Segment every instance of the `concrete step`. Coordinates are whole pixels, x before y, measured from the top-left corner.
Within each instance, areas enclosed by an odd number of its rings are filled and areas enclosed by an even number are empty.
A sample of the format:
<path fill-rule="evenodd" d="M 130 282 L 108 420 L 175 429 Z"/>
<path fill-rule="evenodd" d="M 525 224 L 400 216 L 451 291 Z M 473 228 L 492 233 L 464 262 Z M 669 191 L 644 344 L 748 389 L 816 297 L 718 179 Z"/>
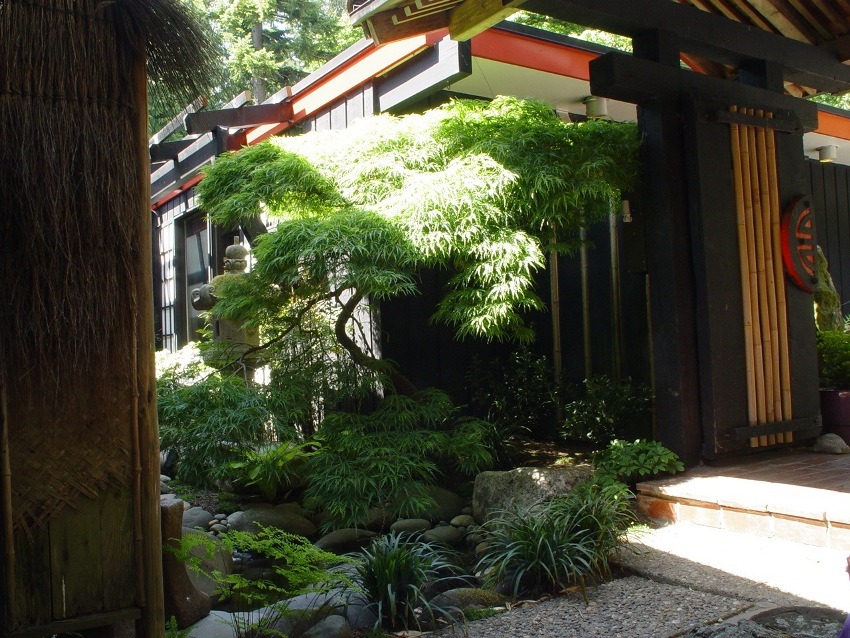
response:
<path fill-rule="evenodd" d="M 749 459 L 719 467 L 701 466 L 675 476 L 638 484 L 638 505 L 641 512 L 654 521 L 662 523 L 684 523 L 846 551 L 850 551 L 850 454 L 838 457 L 812 453 L 802 450 L 776 457 Z"/>

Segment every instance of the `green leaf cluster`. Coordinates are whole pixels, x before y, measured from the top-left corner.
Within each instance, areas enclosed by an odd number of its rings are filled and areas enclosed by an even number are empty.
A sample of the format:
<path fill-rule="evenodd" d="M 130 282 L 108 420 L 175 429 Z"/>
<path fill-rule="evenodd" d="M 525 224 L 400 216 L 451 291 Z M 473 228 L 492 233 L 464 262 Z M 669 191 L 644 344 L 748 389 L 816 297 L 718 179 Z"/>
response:
<path fill-rule="evenodd" d="M 684 465 L 676 454 L 657 441 L 637 440 L 633 441 L 613 440 L 608 447 L 593 454 L 592 461 L 598 481 L 602 484 L 618 482 L 633 487 L 638 480 L 664 474 L 673 474 L 684 471 Z"/>
<path fill-rule="evenodd" d="M 834 331 L 820 331 L 817 336 L 817 349 L 819 364 L 820 381 L 822 387 L 839 390 L 850 390 L 850 332 Z"/>
<path fill-rule="evenodd" d="M 561 431 L 562 438 L 569 440 L 587 440 L 600 447 L 608 445 L 612 440 L 623 437 L 645 428 L 650 415 L 652 399 L 651 391 L 646 386 L 635 384 L 629 379 L 615 381 L 604 375 L 600 375 L 584 380 L 584 396 L 566 403 L 563 410 L 564 422 Z"/>
<path fill-rule="evenodd" d="M 550 500 L 524 511 L 504 511 L 496 513 L 482 528 L 486 549 L 475 570 L 484 573 L 489 584 L 508 586 L 514 595 L 527 594 L 556 593 L 572 585 L 579 585 L 583 589 L 587 581 L 610 575 L 609 556 L 622 543 L 622 535 L 634 520 L 630 493 L 623 484 L 601 486 L 591 481 L 577 486 L 569 494 Z"/>
<path fill-rule="evenodd" d="M 469 475 L 490 467 L 493 459 L 487 445 L 492 428 L 490 423 L 470 418 L 458 418 L 447 394 L 436 390 L 426 390 L 413 397 L 389 394 L 372 413 L 331 412 L 327 415 L 316 437 L 322 444 L 322 452 L 310 459 L 308 486 L 305 493 L 305 502 L 309 507 L 328 514 L 324 529 L 361 526 L 366 522 L 370 507 L 382 507 L 393 517 L 419 517 L 435 504 L 429 490 L 446 471 L 457 470 Z"/>
<path fill-rule="evenodd" d="M 205 534 L 185 534 L 171 551 L 191 569 L 204 575 L 215 583 L 223 601 L 232 603 L 250 612 L 232 614 L 233 628 L 239 638 L 260 635 L 282 635 L 275 625 L 290 612 L 287 599 L 306 593 L 326 593 L 339 586 L 350 587 L 352 582 L 343 571 L 327 569 L 347 561 L 336 555 L 319 549 L 306 538 L 284 532 L 276 528 L 260 526 L 256 533 L 229 531 L 215 539 Z M 224 573 L 218 570 L 206 568 L 204 559 L 212 559 L 223 550 L 230 553 L 237 551 L 268 559 L 268 567 L 259 577 L 250 579 L 238 572 Z"/>
<path fill-rule="evenodd" d="M 302 484 L 306 473 L 307 459 L 319 452 L 319 447 L 316 443 L 300 442 L 302 443 L 286 442 L 282 443 L 262 443 L 255 449 L 248 449 L 243 452 L 243 460 L 232 463 L 230 467 L 236 471 L 234 477 L 236 481 L 248 486 L 256 486 L 267 501 L 274 502 L 280 490 L 290 490 Z"/>
<path fill-rule="evenodd" d="M 313 299 L 347 288 L 365 296 L 386 298 L 415 292 L 415 271 L 424 267 L 445 268 L 452 276 L 433 318 L 455 327 L 459 336 L 473 335 L 490 339 L 532 338 L 522 313 L 543 307 L 534 290 L 534 273 L 544 266 L 544 248 L 564 252 L 576 247 L 579 228 L 609 214 L 612 200 L 636 179 L 638 137 L 634 125 L 595 121 L 565 125 L 545 103 L 501 96 L 490 102 L 458 100 L 420 115 L 371 117 L 360 121 L 349 129 L 281 138 L 218 159 L 199 186 L 202 206 L 216 223 L 227 227 L 263 213 L 282 222 L 257 248 L 256 286 L 242 289 L 245 310 L 253 304 L 266 311 L 274 300 L 286 305 L 294 294 Z M 274 292 L 262 292 L 272 280 L 277 287 Z"/>
<path fill-rule="evenodd" d="M 428 591 L 440 585 L 461 586 L 472 577 L 462 575 L 456 561 L 447 549 L 436 544 L 423 541 L 403 533 L 393 532 L 374 538 L 368 547 L 350 556 L 355 565 L 354 584 L 367 601 L 367 608 L 373 609 L 377 617 L 376 625 L 388 630 L 408 629 L 413 628 L 420 630 L 433 628 L 438 620 L 455 623 L 453 613 L 459 611 L 438 606 L 429 600 Z"/>

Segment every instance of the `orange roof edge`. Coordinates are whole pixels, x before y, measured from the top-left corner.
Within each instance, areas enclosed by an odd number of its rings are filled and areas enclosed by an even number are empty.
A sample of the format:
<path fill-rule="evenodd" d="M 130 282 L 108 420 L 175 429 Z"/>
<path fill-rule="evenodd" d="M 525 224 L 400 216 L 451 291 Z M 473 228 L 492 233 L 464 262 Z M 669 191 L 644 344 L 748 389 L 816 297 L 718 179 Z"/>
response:
<path fill-rule="evenodd" d="M 850 114 L 846 116 L 820 110 L 818 112 L 818 128 L 813 132 L 842 139 L 850 140 Z"/>

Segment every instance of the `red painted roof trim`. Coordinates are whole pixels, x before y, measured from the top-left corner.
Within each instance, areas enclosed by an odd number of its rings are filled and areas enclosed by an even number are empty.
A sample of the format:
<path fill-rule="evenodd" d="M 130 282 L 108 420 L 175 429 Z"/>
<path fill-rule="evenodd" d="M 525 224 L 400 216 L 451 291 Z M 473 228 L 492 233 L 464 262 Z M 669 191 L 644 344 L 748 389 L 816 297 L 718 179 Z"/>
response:
<path fill-rule="evenodd" d="M 840 115 L 823 111 L 818 111 L 818 128 L 813 132 L 843 139 L 850 140 L 850 117 Z"/>
<path fill-rule="evenodd" d="M 537 39 L 521 34 L 513 33 L 497 29 L 491 29 L 475 36 L 472 40 L 472 56 L 588 81 L 590 80 L 589 62 L 599 57 L 598 53 L 579 49 L 563 44 Z M 564 55 L 568 50 L 571 55 Z"/>

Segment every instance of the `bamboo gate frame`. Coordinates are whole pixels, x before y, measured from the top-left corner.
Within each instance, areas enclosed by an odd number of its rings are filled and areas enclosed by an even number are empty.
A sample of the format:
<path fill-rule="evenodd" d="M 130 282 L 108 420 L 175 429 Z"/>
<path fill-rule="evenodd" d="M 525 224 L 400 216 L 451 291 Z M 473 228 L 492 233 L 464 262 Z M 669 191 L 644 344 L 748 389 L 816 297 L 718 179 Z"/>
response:
<path fill-rule="evenodd" d="M 775 132 L 771 129 L 747 125 L 731 124 L 731 144 L 743 304 L 748 420 L 751 426 L 786 421 L 793 419 L 786 293 L 783 267 Z M 755 448 L 793 442 L 793 432 L 754 436 L 749 439 L 750 447 Z M 773 118 L 773 113 L 757 109 L 740 108 L 732 106 L 730 112 L 751 116 Z"/>

